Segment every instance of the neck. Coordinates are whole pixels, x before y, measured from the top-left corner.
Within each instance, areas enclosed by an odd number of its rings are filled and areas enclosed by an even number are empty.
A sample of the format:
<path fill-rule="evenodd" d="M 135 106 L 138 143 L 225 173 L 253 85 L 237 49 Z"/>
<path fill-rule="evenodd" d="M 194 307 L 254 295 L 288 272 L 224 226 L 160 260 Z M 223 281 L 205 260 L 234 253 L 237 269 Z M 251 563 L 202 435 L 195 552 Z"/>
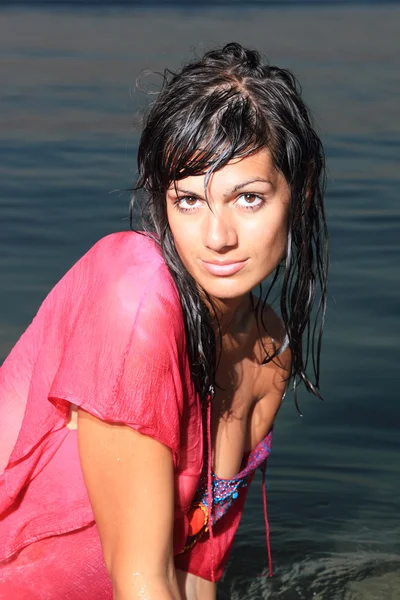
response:
<path fill-rule="evenodd" d="M 249 317 L 252 313 L 252 302 L 250 293 L 241 297 L 232 299 L 227 299 L 211 298 L 212 306 L 208 300 L 205 300 L 213 319 L 213 325 L 217 337 L 220 333 L 222 336 L 229 335 L 233 335 L 246 332 L 249 321 Z"/>

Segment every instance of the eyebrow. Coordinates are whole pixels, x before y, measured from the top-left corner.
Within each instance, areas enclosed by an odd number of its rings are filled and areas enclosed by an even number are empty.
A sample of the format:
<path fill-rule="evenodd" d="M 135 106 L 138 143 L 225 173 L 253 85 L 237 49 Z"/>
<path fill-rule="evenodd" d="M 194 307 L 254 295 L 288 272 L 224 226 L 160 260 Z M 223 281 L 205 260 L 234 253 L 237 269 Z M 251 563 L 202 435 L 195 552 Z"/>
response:
<path fill-rule="evenodd" d="M 271 181 L 268 180 L 260 177 L 254 177 L 242 183 L 238 184 L 231 189 L 227 194 L 224 194 L 224 196 L 228 195 L 237 191 L 251 184 L 258 182 L 266 183 L 272 185 Z"/>
<path fill-rule="evenodd" d="M 265 183 L 272 185 L 271 181 L 260 177 L 254 177 L 236 185 L 230 191 L 223 194 L 224 198 L 228 196 L 251 184 L 258 182 Z M 171 189 L 180 193 L 189 194 L 187 195 L 197 196 L 198 194 L 190 190 L 183 189 L 177 186 L 176 188 L 171 188 Z"/>

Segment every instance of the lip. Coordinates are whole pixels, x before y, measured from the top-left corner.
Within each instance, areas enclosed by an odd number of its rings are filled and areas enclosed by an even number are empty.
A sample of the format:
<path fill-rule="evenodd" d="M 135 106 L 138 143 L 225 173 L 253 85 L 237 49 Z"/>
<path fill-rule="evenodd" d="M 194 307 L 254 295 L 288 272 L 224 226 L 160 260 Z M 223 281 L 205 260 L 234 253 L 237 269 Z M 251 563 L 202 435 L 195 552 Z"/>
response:
<path fill-rule="evenodd" d="M 221 277 L 226 277 L 235 274 L 241 270 L 245 265 L 247 263 L 247 259 L 241 261 L 207 261 L 203 260 L 201 261 L 204 267 L 207 271 L 213 275 Z"/>

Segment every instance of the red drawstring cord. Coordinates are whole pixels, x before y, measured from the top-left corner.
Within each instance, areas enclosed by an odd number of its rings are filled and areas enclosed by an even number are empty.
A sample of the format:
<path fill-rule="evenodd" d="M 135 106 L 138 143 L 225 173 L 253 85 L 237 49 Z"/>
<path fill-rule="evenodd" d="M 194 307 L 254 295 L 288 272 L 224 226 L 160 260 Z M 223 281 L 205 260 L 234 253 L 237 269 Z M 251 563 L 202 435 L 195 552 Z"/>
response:
<path fill-rule="evenodd" d="M 266 540 L 268 555 L 268 562 L 269 576 L 272 577 L 273 575 L 272 562 L 272 558 L 270 542 L 270 532 L 268 519 L 267 508 L 266 480 L 266 462 L 262 468 L 262 491 L 263 503 L 264 519 L 266 536 Z"/>
<path fill-rule="evenodd" d="M 215 582 L 215 563 L 214 538 L 212 520 L 213 495 L 212 484 L 212 455 L 211 432 L 211 402 L 214 394 L 210 394 L 208 399 L 207 410 L 207 457 L 208 462 L 207 471 L 208 469 L 207 478 L 207 491 L 208 513 L 208 519 L 209 535 L 211 547 L 211 578 L 212 582 Z"/>

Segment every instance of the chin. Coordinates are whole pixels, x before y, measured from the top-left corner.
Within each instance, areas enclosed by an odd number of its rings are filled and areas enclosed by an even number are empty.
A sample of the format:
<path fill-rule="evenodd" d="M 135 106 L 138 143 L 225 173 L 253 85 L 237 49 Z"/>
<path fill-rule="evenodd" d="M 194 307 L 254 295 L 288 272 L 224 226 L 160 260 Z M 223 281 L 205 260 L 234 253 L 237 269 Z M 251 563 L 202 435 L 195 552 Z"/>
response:
<path fill-rule="evenodd" d="M 252 290 L 254 286 L 246 286 L 237 282 L 231 281 L 226 280 L 213 283 L 207 282 L 199 282 L 200 287 L 212 298 L 223 300 L 232 300 L 240 298 L 246 295 Z"/>

